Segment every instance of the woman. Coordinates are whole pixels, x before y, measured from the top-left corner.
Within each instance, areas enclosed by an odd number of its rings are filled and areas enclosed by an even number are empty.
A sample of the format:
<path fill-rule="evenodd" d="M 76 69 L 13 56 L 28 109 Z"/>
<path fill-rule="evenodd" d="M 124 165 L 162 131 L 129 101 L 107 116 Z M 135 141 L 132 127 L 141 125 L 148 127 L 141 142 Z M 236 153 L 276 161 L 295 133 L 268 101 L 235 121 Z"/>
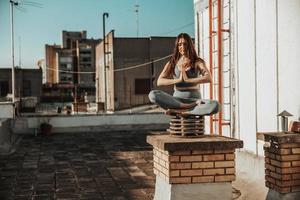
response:
<path fill-rule="evenodd" d="M 174 91 L 173 96 L 159 90 L 154 90 L 150 92 L 149 97 L 150 101 L 167 110 L 168 113 L 177 112 L 196 115 L 210 115 L 218 112 L 218 102 L 211 100 L 202 100 L 199 90 L 199 84 L 207 83 L 211 83 L 211 76 L 205 64 L 204 60 L 198 57 L 195 50 L 191 39 L 189 35 L 185 33 L 182 33 L 177 36 L 173 54 L 169 62 L 165 65 L 163 70 L 159 76 L 157 83 L 158 86 L 165 85 L 174 85 Z"/>

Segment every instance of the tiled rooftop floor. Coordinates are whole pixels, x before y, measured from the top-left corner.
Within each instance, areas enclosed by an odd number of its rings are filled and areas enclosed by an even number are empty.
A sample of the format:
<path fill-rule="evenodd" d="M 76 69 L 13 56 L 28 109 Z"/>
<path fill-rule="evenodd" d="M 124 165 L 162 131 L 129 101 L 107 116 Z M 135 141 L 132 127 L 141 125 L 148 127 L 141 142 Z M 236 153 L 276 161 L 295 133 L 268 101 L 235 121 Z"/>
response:
<path fill-rule="evenodd" d="M 146 143 L 146 132 L 115 132 L 113 133 L 104 133 L 60 134 L 49 136 L 25 136 L 20 143 L 16 152 L 12 155 L 0 157 L 0 199 L 77 199 L 134 200 L 142 200 L 153 199 L 155 179 L 152 168 L 152 147 Z"/>

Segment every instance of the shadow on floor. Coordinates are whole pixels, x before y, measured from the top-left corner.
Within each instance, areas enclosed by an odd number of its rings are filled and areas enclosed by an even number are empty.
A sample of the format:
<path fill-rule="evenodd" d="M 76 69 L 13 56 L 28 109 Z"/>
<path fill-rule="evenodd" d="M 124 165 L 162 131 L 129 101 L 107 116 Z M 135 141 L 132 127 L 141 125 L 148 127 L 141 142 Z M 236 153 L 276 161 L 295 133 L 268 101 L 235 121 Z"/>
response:
<path fill-rule="evenodd" d="M 152 167 L 152 147 L 146 143 L 147 132 L 115 132 L 111 133 L 92 133 L 60 134 L 49 136 L 24 136 L 18 147 L 16 152 L 12 155 L 0 157 L 0 199 L 101 199 L 118 200 L 133 199 L 142 200 L 153 199 L 155 179 Z"/>

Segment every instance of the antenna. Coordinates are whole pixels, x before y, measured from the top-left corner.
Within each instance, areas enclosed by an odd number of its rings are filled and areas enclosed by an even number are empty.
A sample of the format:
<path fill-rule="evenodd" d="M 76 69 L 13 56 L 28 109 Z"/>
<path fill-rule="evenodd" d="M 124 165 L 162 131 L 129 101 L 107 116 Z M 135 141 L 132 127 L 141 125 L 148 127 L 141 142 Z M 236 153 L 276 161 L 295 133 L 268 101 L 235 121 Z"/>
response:
<path fill-rule="evenodd" d="M 10 18 L 11 36 L 11 49 L 12 67 L 12 71 L 11 69 L 12 75 L 12 102 L 15 103 L 15 66 L 14 59 L 15 61 L 14 48 L 14 8 L 22 12 L 26 12 L 26 9 L 22 7 L 22 3 L 23 4 L 27 6 L 31 6 L 35 7 L 42 8 L 41 4 L 33 1 L 29 1 L 13 0 L 9 0 L 10 6 Z"/>
<path fill-rule="evenodd" d="M 21 36 L 19 36 L 19 68 L 21 68 Z"/>
<path fill-rule="evenodd" d="M 137 31 L 136 29 L 137 33 L 137 38 L 139 35 L 139 14 L 138 16 L 139 10 L 139 5 L 137 4 L 137 0 L 136 3 L 134 6 L 134 10 L 133 10 L 136 14 L 136 27 Z"/>

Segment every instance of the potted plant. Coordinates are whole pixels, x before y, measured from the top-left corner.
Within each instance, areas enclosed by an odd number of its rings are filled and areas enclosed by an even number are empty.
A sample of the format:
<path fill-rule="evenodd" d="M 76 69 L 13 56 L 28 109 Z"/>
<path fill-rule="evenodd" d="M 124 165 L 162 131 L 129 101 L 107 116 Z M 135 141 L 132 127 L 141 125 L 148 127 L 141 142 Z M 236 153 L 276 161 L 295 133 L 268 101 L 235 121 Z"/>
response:
<path fill-rule="evenodd" d="M 52 126 L 49 122 L 49 120 L 47 120 L 43 121 L 40 125 L 40 131 L 42 135 L 51 135 L 52 133 Z"/>

